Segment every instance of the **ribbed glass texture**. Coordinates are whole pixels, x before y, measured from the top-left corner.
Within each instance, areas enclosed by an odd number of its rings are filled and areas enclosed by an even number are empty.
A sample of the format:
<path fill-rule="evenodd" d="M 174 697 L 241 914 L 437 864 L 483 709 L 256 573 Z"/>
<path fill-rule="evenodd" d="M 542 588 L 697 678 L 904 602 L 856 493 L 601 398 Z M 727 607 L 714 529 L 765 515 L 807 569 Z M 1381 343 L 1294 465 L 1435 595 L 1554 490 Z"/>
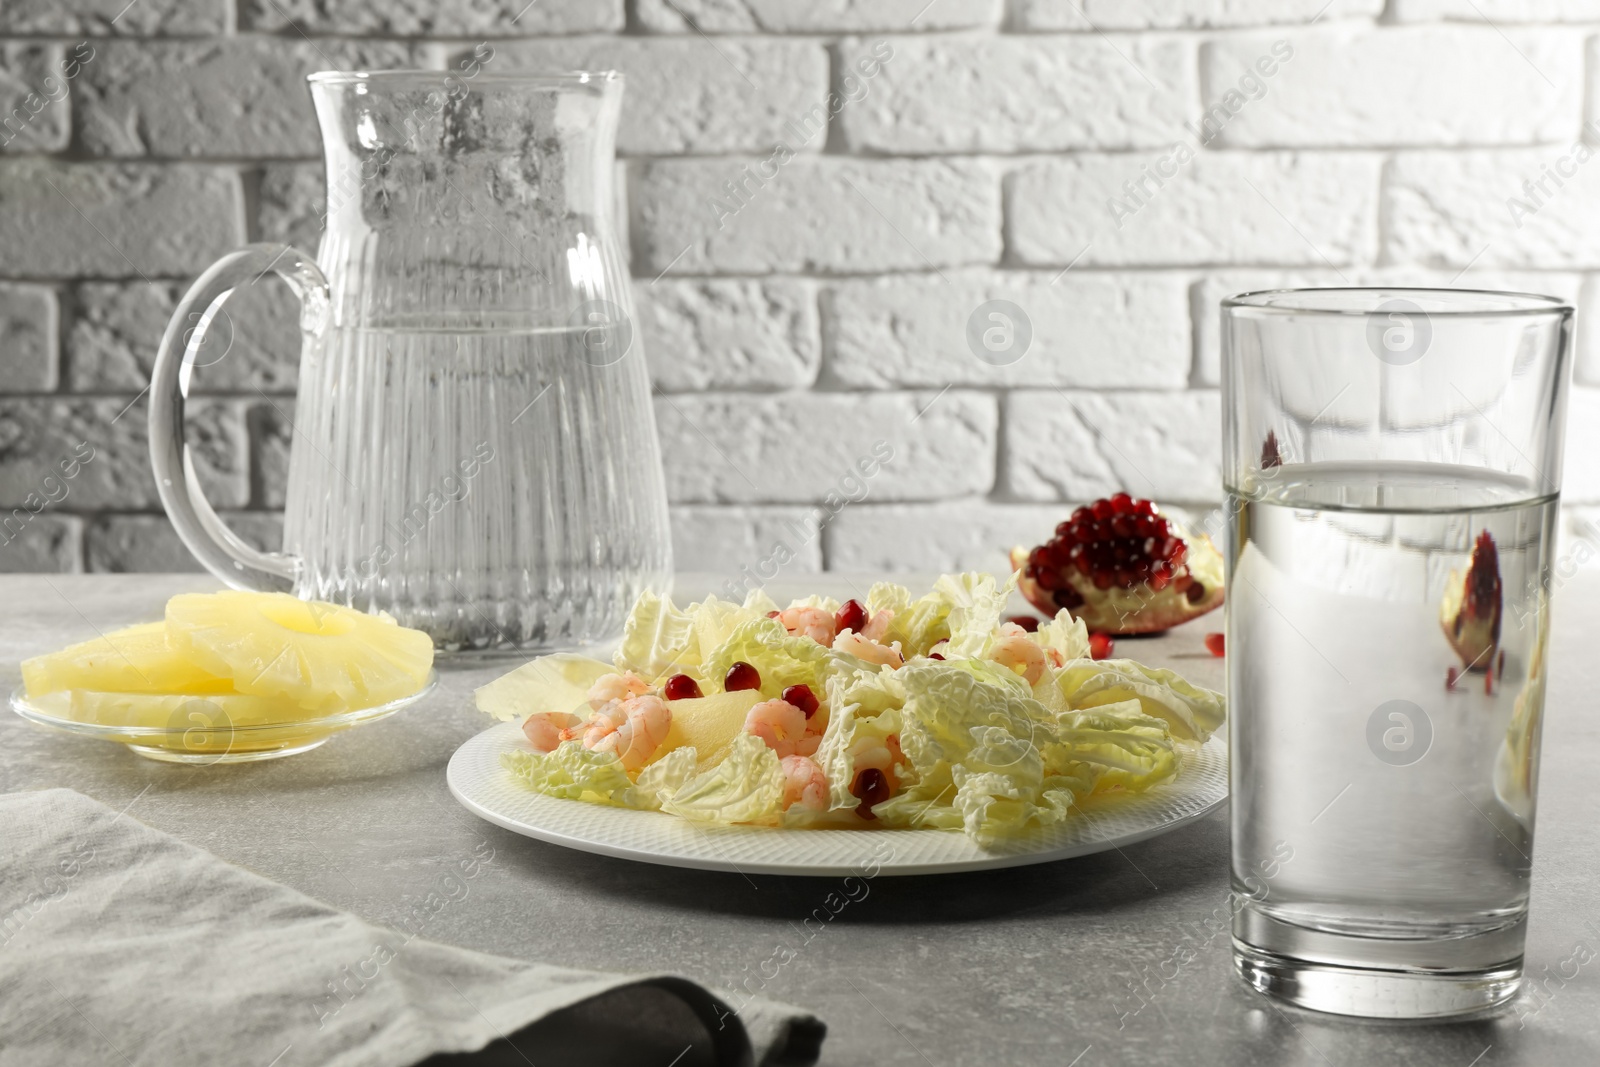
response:
<path fill-rule="evenodd" d="M 537 77 L 390 72 L 312 76 L 312 91 L 324 139 L 329 211 L 317 260 L 331 288 L 331 319 L 320 335 L 306 335 L 289 471 L 284 550 L 300 559 L 297 593 L 390 614 L 433 635 L 442 650 L 515 651 L 613 638 L 640 590 L 664 585 L 671 568 L 666 499 L 647 371 L 613 223 L 613 146 L 622 85 L 615 73 Z"/>

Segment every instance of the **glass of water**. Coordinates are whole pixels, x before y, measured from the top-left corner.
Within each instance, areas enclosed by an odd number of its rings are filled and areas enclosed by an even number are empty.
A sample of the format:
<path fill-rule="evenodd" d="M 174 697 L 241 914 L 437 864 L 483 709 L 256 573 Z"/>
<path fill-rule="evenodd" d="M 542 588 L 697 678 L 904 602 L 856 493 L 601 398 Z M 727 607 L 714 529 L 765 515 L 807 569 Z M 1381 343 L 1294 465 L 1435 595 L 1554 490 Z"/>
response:
<path fill-rule="evenodd" d="M 1228 626 L 1235 962 L 1252 987 L 1321 1011 L 1368 1016 L 1427 1017 L 1475 1011 L 1511 998 L 1521 981 L 1533 834 L 1573 309 L 1556 299 L 1534 295 L 1454 290 L 1348 288 L 1248 293 L 1223 301 L 1224 473 L 1228 498 Z"/>

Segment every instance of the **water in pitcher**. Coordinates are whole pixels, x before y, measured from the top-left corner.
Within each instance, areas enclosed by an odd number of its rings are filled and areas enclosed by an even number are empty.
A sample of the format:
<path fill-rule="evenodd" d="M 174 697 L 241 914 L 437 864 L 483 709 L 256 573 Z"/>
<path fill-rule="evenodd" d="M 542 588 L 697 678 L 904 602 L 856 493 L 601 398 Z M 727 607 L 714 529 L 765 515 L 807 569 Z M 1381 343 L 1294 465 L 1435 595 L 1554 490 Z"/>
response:
<path fill-rule="evenodd" d="M 616 632 L 638 592 L 665 579 L 669 538 L 647 390 L 616 387 L 613 377 L 630 372 L 627 360 L 597 359 L 593 328 L 336 328 L 304 349 L 300 391 L 328 397 L 294 425 L 284 546 L 303 558 L 299 594 L 389 612 L 402 624 L 427 630 L 447 650 L 486 650 L 577 642 Z"/>
<path fill-rule="evenodd" d="M 1520 482 L 1465 467 L 1313 464 L 1279 466 L 1261 483 L 1233 496 L 1228 647 L 1233 774 L 1234 887 L 1242 899 L 1235 934 L 1256 950 L 1339 965 L 1472 971 L 1520 960 L 1531 860 L 1549 573 L 1558 501 Z M 1450 638 L 1462 590 L 1470 580 L 1489 590 L 1491 567 L 1499 585 L 1498 641 L 1481 653 L 1487 620 Z"/>

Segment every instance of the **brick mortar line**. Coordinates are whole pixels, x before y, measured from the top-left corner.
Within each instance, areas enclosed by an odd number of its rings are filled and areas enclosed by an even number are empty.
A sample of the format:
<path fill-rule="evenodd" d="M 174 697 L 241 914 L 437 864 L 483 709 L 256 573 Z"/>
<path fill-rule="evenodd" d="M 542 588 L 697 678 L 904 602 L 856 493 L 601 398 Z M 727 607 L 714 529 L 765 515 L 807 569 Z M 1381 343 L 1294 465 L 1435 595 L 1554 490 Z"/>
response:
<path fill-rule="evenodd" d="M 1289 265 L 1254 262 L 1186 265 L 1099 265 L 1074 267 L 1070 276 L 1107 279 L 1128 275 L 1150 277 L 1165 275 L 1197 282 L 1217 273 L 1272 272 L 1330 272 L 1334 269 L 1321 262 Z M 660 277 L 661 283 L 750 282 L 799 282 L 825 286 L 837 283 L 853 284 L 873 280 L 891 281 L 938 278 L 940 271 L 932 269 L 896 269 L 877 272 L 826 274 L 799 272 L 777 272 L 762 274 L 671 273 Z M 63 289 L 84 285 L 120 285 L 134 288 L 148 283 L 188 285 L 195 276 L 150 275 L 148 279 L 135 276 L 84 275 L 80 276 L 33 276 L 0 274 L 0 285 Z M 964 274 L 981 271 L 996 275 L 1057 276 L 1063 265 L 975 263 L 943 267 L 944 272 Z M 1510 266 L 1474 267 L 1473 274 L 1506 273 L 1586 278 L 1600 274 L 1600 259 L 1591 267 L 1524 267 Z M 1447 274 L 1460 269 L 1460 265 L 1433 266 L 1421 263 L 1396 263 L 1388 264 L 1340 264 L 1351 269 L 1397 271 L 1407 270 Z M 654 274 L 631 275 L 631 281 L 649 283 L 656 279 Z M 976 283 L 981 278 L 962 278 Z"/>
<path fill-rule="evenodd" d="M 1318 33 L 1324 30 L 1372 29 L 1378 31 L 1417 29 L 1450 29 L 1489 30 L 1482 19 L 1450 17 L 1388 21 L 1381 15 L 1323 16 L 1315 20 L 1184 26 L 1159 25 L 1123 27 L 1105 25 L 1086 29 L 1032 27 L 1000 22 L 919 29 L 909 25 L 798 30 L 750 29 L 651 30 L 641 24 L 612 29 L 596 28 L 558 29 L 500 34 L 488 28 L 450 32 L 400 33 L 351 29 L 318 29 L 296 20 L 283 29 L 233 28 L 217 33 L 70 33 L 58 31 L 0 31 L 0 40 L 55 42 L 70 40 L 189 43 L 222 40 L 346 40 L 423 45 L 488 42 L 568 41 L 584 38 L 641 41 L 695 41 L 708 37 L 718 40 L 822 41 L 869 36 L 893 36 L 913 40 L 970 37 L 1096 40 L 1103 34 L 1114 37 L 1155 36 L 1185 39 L 1211 35 L 1236 36 L 1274 32 Z M 1600 31 L 1600 18 L 1565 21 L 1501 17 L 1493 22 L 1504 30 Z"/>
<path fill-rule="evenodd" d="M 789 31 L 759 30 L 687 30 L 679 32 L 583 29 L 504 35 L 491 32 L 400 34 L 351 30 L 317 30 L 298 24 L 302 30 L 239 30 L 210 34 L 114 34 L 6 31 L 0 34 L 0 42 L 50 43 L 105 42 L 199 44 L 224 41 L 340 42 L 456 46 L 482 42 L 515 44 L 526 43 L 618 40 L 632 42 L 697 42 L 708 38 L 720 42 L 769 42 L 828 43 L 868 37 L 891 37 L 908 41 L 965 39 L 1070 40 L 1088 43 L 1102 38 L 1156 38 L 1182 41 L 1213 37 L 1227 38 L 1276 32 L 1320 33 L 1324 30 L 1370 29 L 1376 31 L 1416 29 L 1450 29 L 1487 30 L 1481 21 L 1448 19 L 1383 23 L 1365 15 L 1342 18 L 1323 18 L 1316 22 L 1268 23 L 1228 26 L 1102 28 L 1098 30 L 1008 28 L 1002 25 L 933 28 L 925 30 L 903 27 Z M 1600 32 L 1600 20 L 1573 22 L 1496 21 L 1505 30 Z"/>
<path fill-rule="evenodd" d="M 794 152 L 795 162 L 808 161 L 888 163 L 989 162 L 1002 169 L 1001 178 L 1009 177 L 1017 167 L 1086 157 L 1101 158 L 1162 154 L 1172 141 L 1139 146 L 1086 146 L 1054 150 L 982 151 L 907 152 L 803 150 Z M 1578 141 L 1593 146 L 1600 145 L 1600 138 L 1588 139 L 1578 136 L 1558 140 L 1440 144 L 1387 144 L 1243 145 L 1200 148 L 1195 159 L 1220 159 L 1288 155 L 1331 156 L 1406 154 L 1511 153 L 1539 150 L 1562 151 Z M 54 152 L 17 152 L 0 154 L 0 163 L 49 163 L 117 166 L 184 166 L 222 170 L 226 168 L 260 169 L 271 166 L 319 166 L 324 162 L 320 156 L 203 156 L 97 155 L 66 149 Z M 714 151 L 665 154 L 616 154 L 617 163 L 641 167 L 687 163 L 725 162 L 731 165 L 755 165 L 767 159 L 758 149 L 745 152 Z M 1173 141 L 1187 136 L 1187 131 L 1174 131 Z"/>

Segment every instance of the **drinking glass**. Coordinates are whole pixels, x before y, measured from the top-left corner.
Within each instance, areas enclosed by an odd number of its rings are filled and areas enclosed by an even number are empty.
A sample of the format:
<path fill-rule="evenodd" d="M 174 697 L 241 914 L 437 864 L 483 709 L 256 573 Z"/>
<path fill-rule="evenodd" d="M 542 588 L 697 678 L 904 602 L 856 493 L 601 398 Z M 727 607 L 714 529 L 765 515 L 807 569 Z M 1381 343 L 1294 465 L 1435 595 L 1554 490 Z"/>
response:
<path fill-rule="evenodd" d="M 196 281 L 168 324 L 153 374 L 149 444 L 162 500 L 178 533 L 204 566 L 235 587 L 282 590 L 389 614 L 430 634 L 446 652 L 512 652 L 613 638 L 642 588 L 663 588 L 671 572 L 666 495 L 644 357 L 613 217 L 614 142 L 623 83 L 616 72 L 529 75 L 488 71 L 476 62 L 459 71 L 321 72 L 308 78 L 324 145 L 328 215 L 317 257 L 279 244 L 252 245 L 222 259 Z M 183 441 L 183 406 L 193 374 L 205 375 L 204 338 L 229 293 L 272 272 L 284 279 L 304 306 L 298 401 L 277 415 L 292 424 L 282 553 L 259 553 L 221 524 L 196 488 Z"/>
<path fill-rule="evenodd" d="M 1349 288 L 1247 293 L 1223 301 L 1224 472 L 1229 520 L 1227 658 L 1231 745 L 1233 930 L 1236 968 L 1252 987 L 1323 1012 L 1421 1018 L 1474 1011 L 1510 998 L 1520 984 L 1528 901 L 1572 309 L 1547 296 L 1458 290 Z"/>

